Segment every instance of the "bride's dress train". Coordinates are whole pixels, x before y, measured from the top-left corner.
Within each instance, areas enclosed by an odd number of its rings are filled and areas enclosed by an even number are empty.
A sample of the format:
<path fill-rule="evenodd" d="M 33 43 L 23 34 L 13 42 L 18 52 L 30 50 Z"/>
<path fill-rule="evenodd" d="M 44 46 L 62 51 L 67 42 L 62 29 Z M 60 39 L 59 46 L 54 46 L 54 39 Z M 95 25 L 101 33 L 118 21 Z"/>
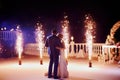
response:
<path fill-rule="evenodd" d="M 64 54 L 64 50 L 61 50 L 60 55 L 59 67 L 59 71 L 57 72 L 59 72 L 59 76 L 62 78 L 68 78 L 69 73 L 68 72 L 67 68 L 67 64 Z"/>
<path fill-rule="evenodd" d="M 69 77 L 69 73 L 67 68 L 67 64 L 68 65 L 64 55 L 64 50 L 60 50 L 60 55 L 59 60 L 60 58 L 59 62 L 58 73 L 58 77 L 59 75 L 61 79 L 64 78 L 68 78 Z M 48 76 L 48 71 L 46 74 L 45 72 L 45 76 Z"/>

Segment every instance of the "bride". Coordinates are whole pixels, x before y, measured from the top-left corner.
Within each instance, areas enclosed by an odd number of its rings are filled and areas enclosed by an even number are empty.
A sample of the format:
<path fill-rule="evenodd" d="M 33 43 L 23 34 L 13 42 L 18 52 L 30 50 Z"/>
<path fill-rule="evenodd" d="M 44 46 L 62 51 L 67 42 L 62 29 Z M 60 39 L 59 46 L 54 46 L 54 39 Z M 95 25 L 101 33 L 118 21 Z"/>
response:
<path fill-rule="evenodd" d="M 59 62 L 58 73 L 58 77 L 59 75 L 61 79 L 66 78 L 68 78 L 69 74 L 67 68 L 67 62 L 65 58 L 64 53 L 65 45 L 63 39 L 62 41 L 63 36 L 60 32 L 57 36 L 61 39 L 61 41 L 63 48 L 57 47 L 55 48 L 60 49 L 60 55 Z M 45 76 L 48 76 L 48 73 L 45 73 Z"/>
<path fill-rule="evenodd" d="M 59 67 L 58 71 L 59 69 L 58 73 L 59 71 L 59 75 L 61 79 L 64 78 L 68 78 L 68 72 L 67 68 L 67 64 L 64 54 L 65 56 L 64 52 L 65 46 L 63 39 L 62 41 L 63 36 L 60 32 L 58 35 L 58 36 L 61 40 L 63 47 L 64 48 L 57 47 L 57 49 L 60 49 L 60 56 Z"/>

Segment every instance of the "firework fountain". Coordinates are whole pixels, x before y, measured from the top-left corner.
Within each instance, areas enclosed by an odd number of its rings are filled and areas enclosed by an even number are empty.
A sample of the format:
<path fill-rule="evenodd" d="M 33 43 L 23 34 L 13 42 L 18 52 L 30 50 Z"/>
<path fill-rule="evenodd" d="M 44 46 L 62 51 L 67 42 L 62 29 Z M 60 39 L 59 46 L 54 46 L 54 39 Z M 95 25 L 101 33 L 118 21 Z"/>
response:
<path fill-rule="evenodd" d="M 69 26 L 69 22 L 67 18 L 68 18 L 68 16 L 64 16 L 64 20 L 62 22 L 62 32 L 64 35 L 63 34 L 63 39 L 65 43 L 65 48 L 66 46 L 65 51 L 65 56 L 67 62 L 67 59 L 69 51 L 69 29 L 68 31 Z"/>
<path fill-rule="evenodd" d="M 36 37 L 36 41 L 38 44 L 38 45 L 40 52 L 40 64 L 43 64 L 43 58 L 42 60 L 43 54 L 42 56 L 44 45 L 44 32 L 42 26 L 43 28 L 43 25 L 39 23 L 37 23 L 36 26 L 37 27 L 35 33 Z"/>
<path fill-rule="evenodd" d="M 21 57 L 23 50 L 23 38 L 22 31 L 20 29 L 20 25 L 18 25 L 16 31 L 16 35 L 17 39 L 16 40 L 16 50 L 18 54 L 19 64 L 20 66 L 22 64 Z"/>
<path fill-rule="evenodd" d="M 93 38 L 95 38 L 94 33 L 96 32 L 94 31 L 96 26 L 95 27 L 95 23 L 91 15 L 90 14 L 86 14 L 88 15 L 85 15 L 85 22 L 86 34 L 85 33 L 86 37 L 87 49 L 89 61 L 89 67 L 92 67 L 92 61 L 91 63 L 92 54 L 92 50 Z"/>

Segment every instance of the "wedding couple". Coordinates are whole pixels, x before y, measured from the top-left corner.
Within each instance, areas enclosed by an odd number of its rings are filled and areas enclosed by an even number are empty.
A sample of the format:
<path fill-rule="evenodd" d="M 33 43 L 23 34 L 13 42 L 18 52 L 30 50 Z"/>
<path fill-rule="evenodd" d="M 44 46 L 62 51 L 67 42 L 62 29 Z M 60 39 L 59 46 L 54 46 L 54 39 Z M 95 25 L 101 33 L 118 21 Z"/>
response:
<path fill-rule="evenodd" d="M 53 31 L 52 29 L 52 34 L 51 35 L 47 37 L 45 44 L 45 45 L 48 49 L 49 58 L 50 58 L 48 70 L 48 78 L 52 78 L 57 79 L 67 78 L 68 76 L 67 65 L 66 60 L 64 56 L 64 52 L 65 46 L 63 39 L 62 41 L 63 35 L 59 33 L 57 36 L 57 31 L 55 28 Z"/>

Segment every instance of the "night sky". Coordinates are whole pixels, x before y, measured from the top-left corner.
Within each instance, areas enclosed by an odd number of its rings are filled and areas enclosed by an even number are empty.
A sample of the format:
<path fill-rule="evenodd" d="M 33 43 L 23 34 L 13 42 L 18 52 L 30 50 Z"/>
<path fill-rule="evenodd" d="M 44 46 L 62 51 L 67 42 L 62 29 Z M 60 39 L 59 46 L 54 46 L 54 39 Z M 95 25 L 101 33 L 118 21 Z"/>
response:
<path fill-rule="evenodd" d="M 96 42 L 105 42 L 107 34 L 108 35 L 110 31 L 110 30 L 115 23 L 120 20 L 120 9 L 119 2 L 114 0 L 110 1 L 111 0 L 105 1 L 107 0 L 100 1 L 102 0 L 15 0 L 17 1 L 11 0 L 0 0 L 0 27 L 4 26 L 8 26 L 13 27 L 17 25 L 15 24 L 19 24 L 24 28 L 29 28 L 34 27 L 35 23 L 38 21 L 42 22 L 44 26 L 46 33 L 48 33 L 48 31 L 54 27 L 58 26 L 63 18 L 64 14 L 68 15 L 68 18 L 70 22 L 70 34 L 74 36 L 75 40 L 75 42 L 84 42 L 85 36 L 84 24 L 85 14 L 91 14 L 96 23 Z M 119 28 L 116 32 L 115 37 L 119 42 L 120 40 L 120 30 Z"/>

